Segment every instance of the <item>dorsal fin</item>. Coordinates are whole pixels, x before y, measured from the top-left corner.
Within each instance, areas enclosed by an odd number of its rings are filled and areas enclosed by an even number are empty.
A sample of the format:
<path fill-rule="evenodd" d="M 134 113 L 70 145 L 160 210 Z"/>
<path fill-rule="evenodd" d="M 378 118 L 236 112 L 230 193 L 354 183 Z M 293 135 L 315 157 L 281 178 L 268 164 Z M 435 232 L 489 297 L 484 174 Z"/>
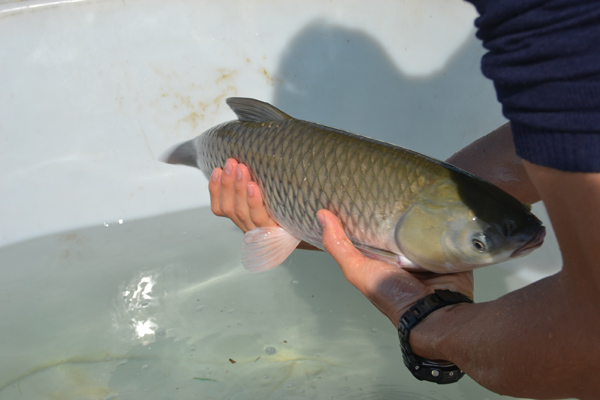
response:
<path fill-rule="evenodd" d="M 226 100 L 227 103 L 236 114 L 239 120 L 245 122 L 256 122 L 279 121 L 287 120 L 293 118 L 271 105 L 265 102 L 249 98 L 231 97 Z"/>

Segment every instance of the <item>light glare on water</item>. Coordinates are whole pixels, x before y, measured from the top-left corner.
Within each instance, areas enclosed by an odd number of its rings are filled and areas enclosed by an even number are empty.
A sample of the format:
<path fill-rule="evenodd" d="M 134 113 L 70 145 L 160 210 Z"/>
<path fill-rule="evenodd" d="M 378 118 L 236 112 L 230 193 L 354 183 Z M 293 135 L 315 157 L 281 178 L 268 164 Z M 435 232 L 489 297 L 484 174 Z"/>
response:
<path fill-rule="evenodd" d="M 0 255 L 5 272 L 1 285 L 3 327 L 0 336 L 0 400 L 64 398 L 93 399 L 143 399 L 188 398 L 217 399 L 279 398 L 408 399 L 499 399 L 466 377 L 456 385 L 441 387 L 416 381 L 403 366 L 396 332 L 387 319 L 344 279 L 338 267 L 326 253 L 297 251 L 284 265 L 262 274 L 250 274 L 240 266 L 241 234 L 227 221 L 212 216 L 208 207 L 154 218 L 60 233 L 1 248 Z"/>

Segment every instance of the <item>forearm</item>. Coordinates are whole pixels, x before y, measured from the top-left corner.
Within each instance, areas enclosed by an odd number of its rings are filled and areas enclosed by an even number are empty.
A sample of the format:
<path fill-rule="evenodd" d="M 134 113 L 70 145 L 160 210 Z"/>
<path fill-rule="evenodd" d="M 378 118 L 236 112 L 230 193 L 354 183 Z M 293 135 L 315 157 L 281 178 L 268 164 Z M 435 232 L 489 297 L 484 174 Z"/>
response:
<path fill-rule="evenodd" d="M 597 343 L 597 329 L 582 328 L 582 321 L 598 318 L 586 312 L 579 301 L 558 274 L 511 293 L 495 301 L 481 304 L 463 304 L 439 310 L 431 315 L 415 328 L 411 335 L 411 344 L 415 353 L 430 359 L 446 359 L 454 362 L 476 381 L 491 390 L 502 394 L 532 398 L 562 398 L 567 397 L 596 398 L 600 385 L 590 372 L 590 366 L 597 365 L 597 352 L 588 346 Z"/>
<path fill-rule="evenodd" d="M 465 170 L 494 184 L 511 194 L 522 202 L 532 204 L 540 200 L 538 193 L 529 178 L 521 160 L 516 154 L 511 131 L 510 124 L 508 123 L 472 143 L 450 157 L 447 162 Z"/>

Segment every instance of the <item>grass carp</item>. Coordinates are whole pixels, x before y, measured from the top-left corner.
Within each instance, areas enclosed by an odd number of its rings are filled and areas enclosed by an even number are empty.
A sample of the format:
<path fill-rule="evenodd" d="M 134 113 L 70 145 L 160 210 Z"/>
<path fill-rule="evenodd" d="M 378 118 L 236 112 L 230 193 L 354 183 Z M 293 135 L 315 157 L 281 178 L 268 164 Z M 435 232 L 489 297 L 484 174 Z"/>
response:
<path fill-rule="evenodd" d="M 527 254 L 542 245 L 545 229 L 528 207 L 497 187 L 457 167 L 404 148 L 341 130 L 293 118 L 269 104 L 249 98 L 228 98 L 227 102 L 239 119 L 218 125 L 169 151 L 165 162 L 198 167 L 208 178 L 214 168 L 223 166 L 228 158 L 233 158 L 249 167 L 251 176 L 262 192 L 266 208 L 273 219 L 279 224 L 280 228 L 258 228 L 245 234 L 241 261 L 247 269 L 256 272 L 273 268 L 285 260 L 302 240 L 322 249 L 322 229 L 315 214 L 319 209 L 328 209 L 339 217 L 351 241 L 364 254 L 410 269 L 423 269 L 438 273 L 453 273 L 493 264 Z"/>

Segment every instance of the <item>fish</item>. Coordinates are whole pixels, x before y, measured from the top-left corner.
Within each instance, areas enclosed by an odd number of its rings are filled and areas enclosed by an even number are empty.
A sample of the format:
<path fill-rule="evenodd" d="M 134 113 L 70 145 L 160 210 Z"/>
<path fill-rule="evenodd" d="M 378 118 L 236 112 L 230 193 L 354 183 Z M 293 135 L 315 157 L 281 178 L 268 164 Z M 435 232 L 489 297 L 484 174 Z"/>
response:
<path fill-rule="evenodd" d="M 440 274 L 460 272 L 495 264 L 531 253 L 543 243 L 545 228 L 528 206 L 496 186 L 452 165 L 411 150 L 364 136 L 292 117 L 268 103 L 249 98 L 233 97 L 225 100 L 238 118 L 210 128 L 197 137 L 169 149 L 162 161 L 199 168 L 208 179 L 214 168 L 223 167 L 229 157 L 248 166 L 251 178 L 261 191 L 266 209 L 279 227 L 257 228 L 246 233 L 242 245 L 242 265 L 251 272 L 260 272 L 279 266 L 303 240 L 321 250 L 323 230 L 315 214 L 322 209 L 328 209 L 340 219 L 348 237 L 357 249 L 367 256 L 390 263 L 411 271 L 428 271 Z"/>

